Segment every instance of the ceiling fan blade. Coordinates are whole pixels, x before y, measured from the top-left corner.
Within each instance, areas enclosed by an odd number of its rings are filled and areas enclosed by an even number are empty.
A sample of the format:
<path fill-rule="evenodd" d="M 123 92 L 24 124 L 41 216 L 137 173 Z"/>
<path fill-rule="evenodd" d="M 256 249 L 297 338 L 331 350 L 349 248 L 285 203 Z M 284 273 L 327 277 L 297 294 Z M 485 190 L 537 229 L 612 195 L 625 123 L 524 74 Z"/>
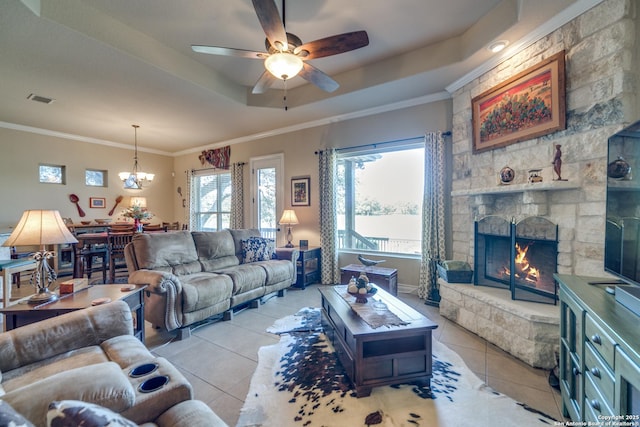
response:
<path fill-rule="evenodd" d="M 324 57 L 338 54 L 350 51 L 364 47 L 369 44 L 368 36 L 366 31 L 356 31 L 332 36 L 305 43 L 295 48 L 294 53 L 299 54 L 305 60 Z M 308 54 L 304 54 L 305 50 Z"/>
<path fill-rule="evenodd" d="M 253 88 L 252 91 L 253 94 L 259 94 L 264 93 L 268 89 L 276 82 L 277 78 L 269 72 L 265 70 Z"/>
<path fill-rule="evenodd" d="M 199 53 L 228 56 L 237 57 L 249 58 L 256 59 L 264 59 L 270 55 L 265 52 L 258 52 L 246 50 L 231 48 L 212 46 L 196 45 L 192 45 L 192 50 Z"/>
<path fill-rule="evenodd" d="M 271 45 L 281 50 L 287 50 L 288 47 L 286 31 L 278 10 L 274 0 L 252 0 L 254 8 L 260 23 Z"/>
<path fill-rule="evenodd" d="M 332 92 L 339 88 L 339 84 L 326 74 L 308 63 L 304 61 L 303 68 L 298 75 L 310 82 L 326 92 Z"/>

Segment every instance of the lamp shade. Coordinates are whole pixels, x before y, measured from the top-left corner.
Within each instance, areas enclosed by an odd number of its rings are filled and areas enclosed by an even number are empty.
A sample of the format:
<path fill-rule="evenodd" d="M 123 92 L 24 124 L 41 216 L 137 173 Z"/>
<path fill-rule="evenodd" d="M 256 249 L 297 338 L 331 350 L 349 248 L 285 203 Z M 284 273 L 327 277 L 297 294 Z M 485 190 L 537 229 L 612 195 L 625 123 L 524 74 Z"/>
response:
<path fill-rule="evenodd" d="M 279 224 L 284 225 L 294 225 L 299 224 L 296 214 L 294 210 L 284 210 L 282 216 L 279 221 Z"/>
<path fill-rule="evenodd" d="M 147 202 L 146 197 L 131 197 L 130 201 L 130 205 L 131 207 L 136 206 L 143 208 L 147 208 Z"/>
<path fill-rule="evenodd" d="M 27 210 L 23 214 L 19 222 L 9 237 L 3 244 L 3 246 L 22 246 L 58 244 L 69 243 L 77 243 L 78 241 L 68 229 L 57 210 Z"/>

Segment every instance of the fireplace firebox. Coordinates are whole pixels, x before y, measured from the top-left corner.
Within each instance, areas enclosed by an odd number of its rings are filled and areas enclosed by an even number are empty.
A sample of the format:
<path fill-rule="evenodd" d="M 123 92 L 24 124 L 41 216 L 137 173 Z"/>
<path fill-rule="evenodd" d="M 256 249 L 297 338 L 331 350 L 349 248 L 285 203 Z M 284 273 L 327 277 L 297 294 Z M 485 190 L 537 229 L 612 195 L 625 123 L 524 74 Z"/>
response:
<path fill-rule="evenodd" d="M 507 220 L 499 216 L 488 216 L 474 222 L 475 250 L 474 262 L 475 266 L 474 285 L 502 288 L 510 290 L 512 299 L 552 304 L 557 304 L 557 285 L 553 277 L 557 270 L 558 240 L 558 226 L 543 217 L 529 217 L 517 222 Z"/>

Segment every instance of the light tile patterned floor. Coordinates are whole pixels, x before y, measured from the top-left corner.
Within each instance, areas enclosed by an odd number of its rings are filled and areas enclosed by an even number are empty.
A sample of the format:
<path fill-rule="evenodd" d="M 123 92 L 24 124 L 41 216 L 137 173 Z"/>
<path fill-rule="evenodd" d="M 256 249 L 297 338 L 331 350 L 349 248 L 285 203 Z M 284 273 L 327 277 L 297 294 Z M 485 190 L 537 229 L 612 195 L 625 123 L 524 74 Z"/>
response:
<path fill-rule="evenodd" d="M 276 319 L 293 314 L 304 306 L 320 306 L 319 285 L 313 285 L 304 290 L 290 288 L 284 298 L 274 297 L 256 309 L 248 309 L 236 314 L 230 322 L 219 321 L 202 325 L 193 330 L 191 338 L 180 341 L 175 339 L 175 333 L 159 332 L 147 324 L 147 345 L 155 354 L 166 358 L 179 368 L 192 384 L 197 398 L 204 401 L 223 419 L 231 426 L 235 426 L 254 371 L 257 365 L 257 351 L 261 346 L 277 343 L 278 337 L 264 331 Z M 399 298 L 438 324 L 434 337 L 458 353 L 472 370 L 491 387 L 557 419 L 561 419 L 561 395 L 547 384 L 548 371 L 532 368 L 491 344 L 440 316 L 437 308 L 425 305 L 416 295 L 401 293 Z M 25 282 L 20 290 L 14 289 L 14 296 L 29 295 L 33 289 Z"/>

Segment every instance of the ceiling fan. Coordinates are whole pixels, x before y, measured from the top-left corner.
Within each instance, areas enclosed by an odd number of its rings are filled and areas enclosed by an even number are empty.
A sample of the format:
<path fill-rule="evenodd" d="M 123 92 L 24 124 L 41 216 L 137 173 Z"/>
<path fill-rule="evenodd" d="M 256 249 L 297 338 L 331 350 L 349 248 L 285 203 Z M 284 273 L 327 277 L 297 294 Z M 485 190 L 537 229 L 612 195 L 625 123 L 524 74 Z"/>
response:
<path fill-rule="evenodd" d="M 302 43 L 301 39 L 294 34 L 286 32 L 285 25 L 285 1 L 282 2 L 282 20 L 279 15 L 275 0 L 252 0 L 259 21 L 266 35 L 265 44 L 267 52 L 260 52 L 224 47 L 197 45 L 192 45 L 193 51 L 208 54 L 260 59 L 264 60 L 266 69 L 253 88 L 252 93 L 257 94 L 263 93 L 279 79 L 286 81 L 298 75 L 323 90 L 329 92 L 335 91 L 339 86 L 337 82 L 326 74 L 307 62 L 309 60 L 335 55 L 367 46 L 369 42 L 366 31 L 349 32 L 320 39 L 306 43 Z"/>

